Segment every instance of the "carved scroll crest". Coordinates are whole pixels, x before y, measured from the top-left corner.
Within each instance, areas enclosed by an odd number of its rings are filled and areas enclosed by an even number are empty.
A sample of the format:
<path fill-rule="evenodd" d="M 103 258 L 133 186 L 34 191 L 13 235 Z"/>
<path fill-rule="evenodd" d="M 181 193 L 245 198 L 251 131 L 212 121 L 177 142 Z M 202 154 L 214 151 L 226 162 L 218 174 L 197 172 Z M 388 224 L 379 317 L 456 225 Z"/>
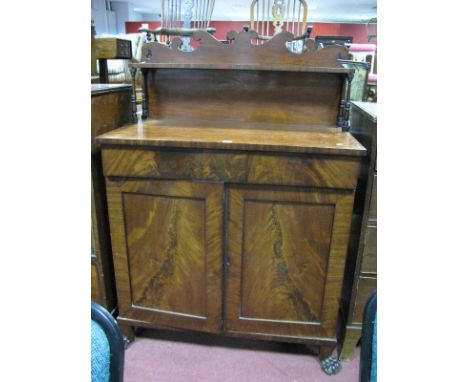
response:
<path fill-rule="evenodd" d="M 183 42 L 180 38 L 175 38 L 170 46 L 163 45 L 156 42 L 151 42 L 144 45 L 142 55 L 144 61 L 134 66 L 159 67 L 171 66 L 188 67 L 197 67 L 228 69 L 232 66 L 233 69 L 263 69 L 270 70 L 274 69 L 281 70 L 306 70 L 316 68 L 344 69 L 336 59 L 346 59 L 348 55 L 347 48 L 340 46 L 328 46 L 320 49 L 313 40 L 309 39 L 305 41 L 306 50 L 302 53 L 293 53 L 285 46 L 295 38 L 291 32 L 283 32 L 276 35 L 270 40 L 263 44 L 259 45 L 252 43 L 258 36 L 256 31 L 243 30 L 239 32 L 231 31 L 227 34 L 228 44 L 222 43 L 205 31 L 197 31 L 192 38 L 200 45 L 191 52 L 185 52 L 181 50 Z"/>

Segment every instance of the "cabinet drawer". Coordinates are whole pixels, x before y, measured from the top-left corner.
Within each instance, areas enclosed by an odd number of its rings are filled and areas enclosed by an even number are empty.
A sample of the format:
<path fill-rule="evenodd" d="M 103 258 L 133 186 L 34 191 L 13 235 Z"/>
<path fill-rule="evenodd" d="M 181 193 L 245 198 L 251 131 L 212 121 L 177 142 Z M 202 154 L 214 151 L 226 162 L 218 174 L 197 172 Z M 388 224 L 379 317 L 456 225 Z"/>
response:
<path fill-rule="evenodd" d="M 325 156 L 290 155 L 236 152 L 223 152 L 212 150 L 201 150 L 197 151 L 181 150 L 123 149 L 121 148 L 103 147 L 103 164 L 105 176 L 150 178 L 159 179 L 181 179 L 204 180 L 241 183 L 308 186 L 349 189 L 354 189 L 360 165 L 359 159 L 352 158 Z"/>
<path fill-rule="evenodd" d="M 362 324 L 364 309 L 368 300 L 371 295 L 377 288 L 377 278 L 369 277 L 360 277 L 358 281 L 355 303 L 353 313 L 352 324 Z"/>
<path fill-rule="evenodd" d="M 377 273 L 377 226 L 368 226 L 366 229 L 365 240 L 363 252 L 362 261 L 361 272 L 370 273 Z"/>
<path fill-rule="evenodd" d="M 372 191 L 371 196 L 369 208 L 369 220 L 373 220 L 376 221 L 377 219 L 377 174 L 374 174 L 373 181 Z"/>

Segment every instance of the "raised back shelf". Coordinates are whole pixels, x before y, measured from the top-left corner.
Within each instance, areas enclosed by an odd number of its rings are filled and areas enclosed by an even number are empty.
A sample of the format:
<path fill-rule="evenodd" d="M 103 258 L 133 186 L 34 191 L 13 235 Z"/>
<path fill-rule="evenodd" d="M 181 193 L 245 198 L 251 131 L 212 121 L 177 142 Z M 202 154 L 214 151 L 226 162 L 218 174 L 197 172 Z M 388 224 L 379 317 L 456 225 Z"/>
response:
<path fill-rule="evenodd" d="M 154 42 L 145 44 L 142 52 L 143 62 L 130 65 L 135 69 L 141 69 L 144 76 L 144 115 L 154 119 L 184 118 L 206 120 L 225 120 L 246 123 L 268 123 L 317 127 L 346 127 L 347 81 L 354 71 L 342 67 L 338 60 L 348 58 L 346 47 L 334 46 L 319 49 L 313 40 L 306 40 L 304 54 L 292 53 L 286 45 L 294 39 L 290 32 L 278 34 L 265 44 L 254 45 L 257 34 L 253 31 L 228 32 L 229 44 L 221 43 L 208 33 L 201 31 L 192 37 L 200 45 L 191 52 L 180 51 L 181 40 L 176 39 L 168 46 Z"/>

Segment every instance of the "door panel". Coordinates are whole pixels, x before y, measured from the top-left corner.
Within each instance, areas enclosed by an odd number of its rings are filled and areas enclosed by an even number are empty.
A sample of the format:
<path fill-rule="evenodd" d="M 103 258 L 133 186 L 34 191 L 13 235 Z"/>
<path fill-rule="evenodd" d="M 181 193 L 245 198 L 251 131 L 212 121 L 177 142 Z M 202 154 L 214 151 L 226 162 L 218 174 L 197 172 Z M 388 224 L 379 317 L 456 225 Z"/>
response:
<path fill-rule="evenodd" d="M 311 205 L 290 202 L 252 201 L 246 200 L 244 220 L 244 249 L 242 259 L 242 283 L 241 316 L 248 318 L 262 318 L 274 320 L 318 322 L 321 314 L 323 293 L 331 234 L 334 210 L 332 205 Z M 316 221 L 308 221 L 311 215 L 319 217 Z M 322 226 L 329 227 L 327 233 Z M 270 293 L 276 298 L 270 298 Z"/>
<path fill-rule="evenodd" d="M 194 315 L 205 318 L 206 290 L 205 280 L 206 270 L 205 264 L 204 205 L 204 199 L 179 198 L 155 195 L 145 195 L 125 193 L 123 197 L 131 288 L 134 306 Z"/>
<path fill-rule="evenodd" d="M 228 188 L 228 233 L 227 244 L 228 256 L 226 306 L 226 329 L 231 332 L 263 333 L 267 335 L 306 336 L 332 336 L 335 330 L 351 214 L 353 198 L 353 192 L 301 189 L 289 189 L 270 187 L 254 188 L 233 186 Z"/>
<path fill-rule="evenodd" d="M 157 325 L 217 332 L 220 326 L 221 301 L 222 239 L 222 212 L 223 190 L 221 185 L 204 183 L 169 181 L 131 180 L 133 181 L 108 181 L 109 205 L 120 314 L 122 318 L 134 319 L 150 322 Z"/>

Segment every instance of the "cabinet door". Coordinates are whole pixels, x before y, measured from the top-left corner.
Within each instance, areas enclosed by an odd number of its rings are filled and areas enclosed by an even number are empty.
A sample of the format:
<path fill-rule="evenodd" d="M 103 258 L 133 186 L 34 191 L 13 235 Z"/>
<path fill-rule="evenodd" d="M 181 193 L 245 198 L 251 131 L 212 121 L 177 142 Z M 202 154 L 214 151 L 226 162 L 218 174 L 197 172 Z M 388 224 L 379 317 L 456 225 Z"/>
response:
<path fill-rule="evenodd" d="M 251 188 L 234 186 L 228 189 L 227 272 L 226 309 L 226 330 L 232 333 L 253 333 L 270 337 L 317 337 L 334 339 L 335 335 L 353 202 L 353 191 L 272 188 L 262 187 Z"/>
<path fill-rule="evenodd" d="M 146 322 L 154 326 L 191 329 L 218 333 L 221 319 L 222 226 L 223 187 L 219 184 L 173 181 L 125 180 L 120 181 L 108 180 L 107 185 L 112 245 L 118 298 L 119 318 L 139 321 L 142 326 Z"/>

